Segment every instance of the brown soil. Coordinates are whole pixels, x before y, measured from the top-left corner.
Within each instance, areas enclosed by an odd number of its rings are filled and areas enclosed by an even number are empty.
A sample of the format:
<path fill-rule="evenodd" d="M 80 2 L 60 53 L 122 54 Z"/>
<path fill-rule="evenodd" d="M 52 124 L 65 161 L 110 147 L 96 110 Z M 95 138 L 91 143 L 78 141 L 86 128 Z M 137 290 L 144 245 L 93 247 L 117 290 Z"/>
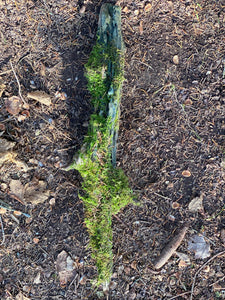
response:
<path fill-rule="evenodd" d="M 122 111 L 118 150 L 118 165 L 124 169 L 141 205 L 128 207 L 113 219 L 114 241 L 114 272 L 108 295 L 104 295 L 101 289 L 93 290 L 91 282 L 96 276 L 95 264 L 87 247 L 89 238 L 85 228 L 83 206 L 78 194 L 81 189 L 82 178 L 76 170 L 67 172 L 61 169 L 71 162 L 73 155 L 82 145 L 91 112 L 90 97 L 86 89 L 84 67 L 95 41 L 99 11 L 102 3 L 111 1 L 43 0 L 0 0 L 0 80 L 1 104 L 0 121 L 1 137 L 16 144 L 11 152 L 0 153 L 0 167 L 1 181 L 0 200 L 8 204 L 15 210 L 30 214 L 31 218 L 1 210 L 0 287 L 0 299 L 20 299 L 19 292 L 29 299 L 191 299 L 223 299 L 225 291 L 225 271 L 224 254 L 216 256 L 197 274 L 196 273 L 208 259 L 197 259 L 188 249 L 188 241 L 193 234 L 202 234 L 211 249 L 209 260 L 224 249 L 225 208 L 224 204 L 225 172 L 224 154 L 225 150 L 225 53 L 224 49 L 225 21 L 225 8 L 223 0 L 210 0 L 141 1 L 121 0 L 116 3 L 122 7 L 122 23 L 124 40 L 126 45 L 125 78 L 121 107 Z M 190 263 L 182 263 L 175 254 L 157 273 L 153 269 L 154 260 L 173 236 L 176 229 L 182 227 L 187 220 L 191 223 L 185 238 L 178 250 L 189 257 Z M 28 197 L 25 203 L 20 203 L 18 197 L 12 194 L 12 180 L 20 181 L 23 187 L 29 185 L 38 186 L 41 181 L 45 181 L 48 195 L 44 202 L 38 203 Z M 76 264 L 75 276 L 70 284 L 61 286 L 55 264 L 58 254 L 63 250 L 67 251 Z M 7 101 L 20 93 L 30 108 L 20 106 L 18 114 L 10 112 Z M 42 90 L 51 96 L 51 106 L 46 105 L 27 97 L 28 92 Z M 190 212 L 189 202 L 203 194 L 202 208 L 197 212 Z M 1 163 L 5 153 L 8 159 Z M 37 191 L 36 198 L 41 198 Z"/>

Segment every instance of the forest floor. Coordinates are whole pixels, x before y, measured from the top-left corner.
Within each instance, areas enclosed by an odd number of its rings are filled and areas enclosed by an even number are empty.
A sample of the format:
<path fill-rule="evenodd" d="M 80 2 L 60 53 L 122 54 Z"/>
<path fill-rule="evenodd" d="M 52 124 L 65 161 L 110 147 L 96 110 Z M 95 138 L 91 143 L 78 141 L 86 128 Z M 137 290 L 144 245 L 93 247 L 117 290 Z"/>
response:
<path fill-rule="evenodd" d="M 142 1 L 120 0 L 116 3 L 122 8 L 122 25 L 124 41 L 126 46 L 125 75 L 122 100 L 117 165 L 123 169 L 129 178 L 131 187 L 138 196 L 139 206 L 129 205 L 113 219 L 114 245 L 114 271 L 108 295 L 104 295 L 101 287 L 95 290 L 91 284 L 97 273 L 88 244 L 89 238 L 85 227 L 83 205 L 78 195 L 81 188 L 82 178 L 76 170 L 66 172 L 62 169 L 71 162 L 73 156 L 80 148 L 86 133 L 91 112 L 90 98 L 84 73 L 84 66 L 95 43 L 99 11 L 102 3 L 111 1 L 83 0 L 0 0 L 0 179 L 0 299 L 128 299 L 225 299 L 225 118 L 225 6 L 223 0 L 162 0 Z M 159 270 L 154 270 L 154 260 L 188 220 L 190 225 L 185 237 L 178 250 Z M 65 277 L 72 269 L 73 277 L 67 284 Z M 66 271 L 59 277 L 63 264 Z"/>

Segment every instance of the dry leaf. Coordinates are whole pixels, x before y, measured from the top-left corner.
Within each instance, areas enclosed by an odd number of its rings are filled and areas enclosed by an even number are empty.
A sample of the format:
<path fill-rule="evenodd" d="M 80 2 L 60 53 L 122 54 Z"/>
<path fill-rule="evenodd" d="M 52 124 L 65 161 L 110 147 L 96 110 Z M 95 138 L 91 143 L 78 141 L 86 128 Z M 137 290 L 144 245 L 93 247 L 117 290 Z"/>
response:
<path fill-rule="evenodd" d="M 15 196 L 14 198 L 19 201 L 23 203 L 24 193 L 24 187 L 20 181 L 21 180 L 11 180 L 9 184 L 10 190 L 10 195 Z"/>
<path fill-rule="evenodd" d="M 60 252 L 57 258 L 56 263 L 56 269 L 59 275 L 60 283 L 61 287 L 65 287 L 69 281 L 70 282 L 73 279 L 75 275 L 74 262 L 68 254 L 63 250 L 64 251 Z"/>
<path fill-rule="evenodd" d="M 5 100 L 5 103 L 6 109 L 10 114 L 14 115 L 18 114 L 21 110 L 23 106 L 22 100 L 19 98 L 21 97 L 13 96 Z"/>
<path fill-rule="evenodd" d="M 13 148 L 15 144 L 15 142 L 8 141 L 7 139 L 0 138 L 0 152 L 5 152 Z"/>
<path fill-rule="evenodd" d="M 36 90 L 38 91 L 33 91 L 28 93 L 27 96 L 27 97 L 38 101 L 43 104 L 48 106 L 51 105 L 51 98 L 49 94 L 48 94 L 43 91 L 42 91 Z"/>
<path fill-rule="evenodd" d="M 28 298 L 25 296 L 24 296 L 20 291 L 15 298 L 15 300 L 30 300 L 30 298 Z"/>
<path fill-rule="evenodd" d="M 47 200 L 50 194 L 50 190 L 46 190 L 47 183 L 43 181 L 39 181 L 38 183 L 29 183 L 25 188 L 25 194 L 24 196 L 26 200 L 26 202 L 31 203 L 35 205 L 42 203 Z"/>
<path fill-rule="evenodd" d="M 192 212 L 196 212 L 202 210 L 203 210 L 203 203 L 202 205 L 203 199 L 203 194 L 201 194 L 200 197 L 196 197 L 193 199 L 191 201 L 188 206 L 189 210 Z"/>
<path fill-rule="evenodd" d="M 195 254 L 195 258 L 198 259 L 204 259 L 210 256 L 210 245 L 206 243 L 204 237 L 201 235 L 195 235 L 191 237 L 191 238 L 188 242 L 188 249 L 189 251 L 193 251 Z"/>

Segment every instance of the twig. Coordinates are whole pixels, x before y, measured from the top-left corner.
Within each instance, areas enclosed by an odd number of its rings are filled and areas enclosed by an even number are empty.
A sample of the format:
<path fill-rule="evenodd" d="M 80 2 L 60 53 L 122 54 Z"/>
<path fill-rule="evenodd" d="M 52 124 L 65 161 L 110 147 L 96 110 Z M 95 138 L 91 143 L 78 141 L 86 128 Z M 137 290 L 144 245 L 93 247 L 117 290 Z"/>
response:
<path fill-rule="evenodd" d="M 27 108 L 29 107 L 27 103 L 24 99 L 21 92 L 21 86 L 18 78 L 14 68 L 10 59 L 10 65 L 12 69 L 14 75 L 16 79 L 18 86 L 18 91 L 19 95 L 25 106 Z"/>
<path fill-rule="evenodd" d="M 180 245 L 189 227 L 190 226 L 186 224 L 180 231 L 166 246 L 163 250 L 159 257 L 156 260 L 154 266 L 155 269 L 160 269 L 169 259 L 175 252 L 176 250 Z"/>
<path fill-rule="evenodd" d="M 11 70 L 6 70 L 8 71 L 1 72 L 0 75 L 1 76 L 9 73 L 13 71 Z"/>
<path fill-rule="evenodd" d="M 205 263 L 198 269 L 194 276 L 192 285 L 191 292 L 190 300 L 194 299 L 193 298 L 193 294 L 195 285 L 196 278 L 197 276 L 206 265 L 214 259 L 219 256 L 223 254 L 225 254 L 225 250 L 216 254 Z"/>
<path fill-rule="evenodd" d="M 171 200 L 171 198 L 164 196 L 155 192 L 153 193 L 158 196 L 164 198 L 162 199 Z"/>
<path fill-rule="evenodd" d="M 190 291 L 186 292 L 185 292 L 170 298 L 167 300 L 172 300 L 185 295 L 190 294 Z"/>
<path fill-rule="evenodd" d="M 0 217 L 0 221 L 2 233 L 2 240 L 1 244 L 2 246 L 5 242 L 5 235 L 3 223 L 1 216 Z"/>

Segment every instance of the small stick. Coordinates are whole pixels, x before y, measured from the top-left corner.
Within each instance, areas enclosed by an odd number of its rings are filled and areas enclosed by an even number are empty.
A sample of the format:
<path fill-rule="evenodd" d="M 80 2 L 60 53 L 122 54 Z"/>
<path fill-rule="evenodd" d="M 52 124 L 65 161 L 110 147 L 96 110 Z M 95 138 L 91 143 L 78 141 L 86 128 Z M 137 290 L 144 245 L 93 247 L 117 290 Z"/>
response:
<path fill-rule="evenodd" d="M 10 59 L 10 65 L 12 69 L 14 75 L 16 79 L 18 86 L 18 92 L 20 97 L 24 104 L 24 108 L 29 108 L 29 106 L 25 100 L 24 99 L 21 92 L 21 86 L 18 78 L 14 68 Z"/>
<path fill-rule="evenodd" d="M 5 236 L 3 222 L 1 216 L 0 217 L 0 221 L 2 233 L 2 240 L 1 244 L 2 246 L 5 242 Z"/>
<path fill-rule="evenodd" d="M 155 269 L 160 269 L 169 259 L 175 252 L 176 250 L 180 245 L 185 236 L 186 233 L 189 227 L 188 225 L 185 225 L 180 231 L 165 247 L 162 251 L 158 258 L 156 260 L 154 266 Z"/>
<path fill-rule="evenodd" d="M 225 251 L 221 251 L 223 252 L 220 252 L 216 254 L 200 267 L 197 271 L 194 276 L 192 285 L 191 292 L 190 300 L 194 299 L 193 298 L 193 294 L 195 285 L 196 278 L 197 276 L 206 265 L 214 259 L 219 256 L 223 254 L 225 254 Z"/>
<path fill-rule="evenodd" d="M 185 292 L 172 297 L 173 298 L 169 298 L 168 300 L 172 300 L 185 295 L 190 294 L 190 291 L 186 292 Z"/>

